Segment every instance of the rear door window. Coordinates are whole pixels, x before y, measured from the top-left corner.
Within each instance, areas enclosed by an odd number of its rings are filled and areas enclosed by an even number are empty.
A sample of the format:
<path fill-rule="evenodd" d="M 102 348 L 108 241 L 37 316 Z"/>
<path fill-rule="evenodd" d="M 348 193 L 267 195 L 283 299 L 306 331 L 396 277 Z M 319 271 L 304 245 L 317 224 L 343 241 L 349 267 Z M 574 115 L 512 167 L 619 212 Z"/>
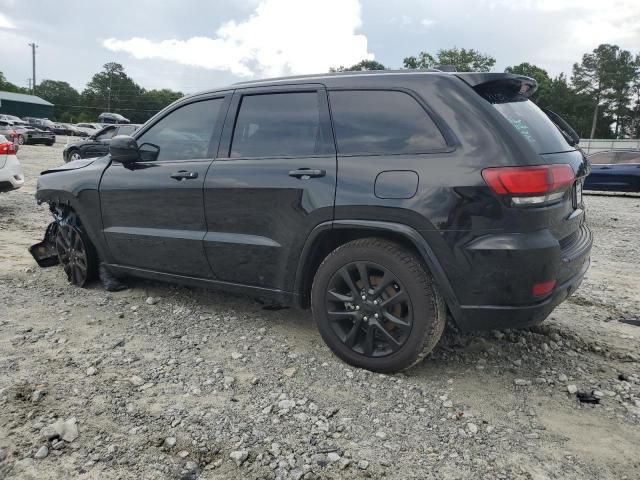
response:
<path fill-rule="evenodd" d="M 327 131 L 323 127 L 321 103 L 323 99 L 316 90 L 311 92 L 287 92 L 268 94 L 256 94 L 243 96 L 240 104 L 233 135 L 230 158 L 246 158 L 292 156 L 311 156 L 332 153 L 333 147 Z"/>
<path fill-rule="evenodd" d="M 332 116 L 338 150 L 339 154 L 402 154 L 427 152 L 446 148 L 446 141 L 436 125 L 421 105 L 409 94 L 399 91 L 348 90 L 330 91 L 330 100 Z"/>

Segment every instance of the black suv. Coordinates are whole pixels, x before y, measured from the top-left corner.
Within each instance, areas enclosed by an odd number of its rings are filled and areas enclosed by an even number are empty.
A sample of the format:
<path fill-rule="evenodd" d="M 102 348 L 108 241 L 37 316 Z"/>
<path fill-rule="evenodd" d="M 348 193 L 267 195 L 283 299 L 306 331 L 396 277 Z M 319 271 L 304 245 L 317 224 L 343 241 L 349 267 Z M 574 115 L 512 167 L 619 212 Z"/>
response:
<path fill-rule="evenodd" d="M 49 203 L 55 218 L 42 243 L 31 250 L 42 265 L 60 260 L 71 283 L 82 286 L 96 273 L 99 261 L 114 275 L 130 275 L 206 287 L 219 287 L 312 309 L 322 337 L 337 356 L 354 365 L 385 373 L 411 367 L 436 346 L 449 316 L 461 330 L 522 327 L 538 323 L 578 287 L 588 267 L 592 238 L 586 223 L 580 188 L 589 168 L 570 128 L 559 117 L 552 120 L 528 99 L 537 86 L 530 78 L 499 73 L 404 72 L 317 75 L 249 82 L 180 99 L 151 119 L 131 137 L 114 137 L 108 155 L 96 160 L 80 160 L 46 172 L 38 179 L 37 201 Z"/>
<path fill-rule="evenodd" d="M 124 125 L 107 125 L 100 130 L 83 140 L 67 145 L 63 151 L 63 158 L 65 162 L 69 162 L 86 158 L 99 157 L 108 154 L 111 140 L 114 136 L 121 135 L 131 135 L 141 126 L 136 124 L 128 124 Z"/>

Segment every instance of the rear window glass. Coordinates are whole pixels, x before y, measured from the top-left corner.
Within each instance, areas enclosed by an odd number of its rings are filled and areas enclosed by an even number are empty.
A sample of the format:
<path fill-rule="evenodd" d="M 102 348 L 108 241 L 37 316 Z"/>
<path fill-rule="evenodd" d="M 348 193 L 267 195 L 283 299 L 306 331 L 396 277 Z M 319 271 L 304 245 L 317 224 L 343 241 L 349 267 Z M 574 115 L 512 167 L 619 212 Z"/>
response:
<path fill-rule="evenodd" d="M 342 154 L 396 154 L 428 152 L 446 147 L 446 143 L 438 128 L 418 102 L 408 94 L 398 91 L 378 91 L 362 90 L 344 91 L 330 91 L 330 101 L 338 151 Z"/>
<path fill-rule="evenodd" d="M 488 99 L 494 106 L 529 143 L 539 154 L 575 150 L 567 141 L 561 132 L 542 110 L 529 100 L 522 100 L 502 102 L 489 98 Z"/>

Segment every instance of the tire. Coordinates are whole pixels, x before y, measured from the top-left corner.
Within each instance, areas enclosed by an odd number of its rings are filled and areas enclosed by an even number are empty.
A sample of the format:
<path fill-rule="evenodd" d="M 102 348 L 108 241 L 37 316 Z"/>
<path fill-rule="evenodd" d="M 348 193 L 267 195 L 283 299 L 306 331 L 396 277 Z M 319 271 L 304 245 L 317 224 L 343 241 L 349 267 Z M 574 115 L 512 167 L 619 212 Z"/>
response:
<path fill-rule="evenodd" d="M 59 261 L 70 283 L 79 287 L 84 287 L 95 278 L 99 267 L 98 257 L 94 246 L 86 234 L 76 213 L 71 210 L 67 210 L 58 224 L 55 240 L 56 249 Z"/>
<path fill-rule="evenodd" d="M 318 268 L 312 285 L 311 304 L 314 318 L 324 341 L 334 353 L 348 364 L 381 373 L 392 373 L 410 368 L 432 351 L 442 335 L 446 320 L 446 309 L 445 304 L 431 277 L 419 259 L 411 252 L 397 243 L 378 238 L 366 238 L 349 242 L 339 247 L 327 256 Z M 366 301 L 352 292 L 346 277 L 352 278 L 351 287 L 363 294 L 363 287 L 368 287 L 364 293 Z M 368 283 L 363 285 L 362 278 L 366 278 Z M 385 342 L 388 346 L 382 349 Z"/>
<path fill-rule="evenodd" d="M 18 136 L 18 144 L 20 145 L 24 145 L 25 143 L 25 139 L 23 135 L 21 134 L 19 135 Z"/>
<path fill-rule="evenodd" d="M 76 149 L 72 150 L 67 154 L 67 163 L 71 161 L 78 160 L 82 158 L 78 150 Z"/>
<path fill-rule="evenodd" d="M 49 146 L 53 146 L 55 142 L 46 142 L 46 145 Z"/>

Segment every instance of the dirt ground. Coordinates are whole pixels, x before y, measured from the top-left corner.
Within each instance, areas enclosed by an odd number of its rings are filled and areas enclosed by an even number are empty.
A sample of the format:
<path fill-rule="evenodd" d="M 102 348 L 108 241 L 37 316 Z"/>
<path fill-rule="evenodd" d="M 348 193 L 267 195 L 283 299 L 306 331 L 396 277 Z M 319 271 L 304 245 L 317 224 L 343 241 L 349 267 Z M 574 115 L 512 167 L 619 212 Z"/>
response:
<path fill-rule="evenodd" d="M 98 283 L 84 290 L 69 286 L 60 268 L 39 269 L 26 249 L 41 238 L 50 217 L 46 206 L 37 206 L 33 198 L 38 172 L 62 162 L 61 143 L 53 147 L 25 145 L 18 154 L 28 179 L 23 189 L 0 196 L 0 478 L 95 479 L 339 478 L 530 479 L 639 479 L 640 470 L 640 197 L 585 196 L 595 240 L 591 267 L 580 289 L 539 328 L 462 335 L 449 328 L 437 349 L 422 363 L 405 374 L 381 375 L 349 367 L 335 358 L 322 342 L 309 312 L 292 309 L 267 311 L 251 298 L 135 280 L 127 291 L 107 294 Z M 600 404 L 580 403 L 574 391 L 594 393 Z"/>

